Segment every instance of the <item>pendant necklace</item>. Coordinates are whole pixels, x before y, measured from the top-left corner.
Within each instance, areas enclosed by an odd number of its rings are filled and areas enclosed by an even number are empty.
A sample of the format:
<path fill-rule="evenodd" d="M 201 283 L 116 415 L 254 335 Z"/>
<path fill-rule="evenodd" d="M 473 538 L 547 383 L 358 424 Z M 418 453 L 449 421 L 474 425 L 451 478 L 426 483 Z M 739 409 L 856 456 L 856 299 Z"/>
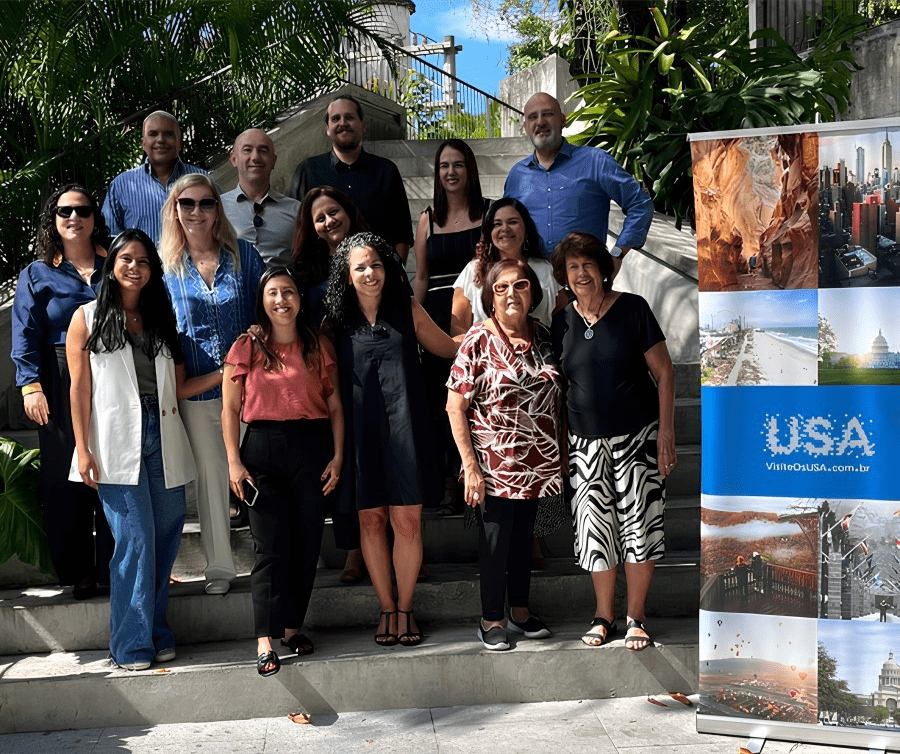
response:
<path fill-rule="evenodd" d="M 586 329 L 583 337 L 587 340 L 594 338 L 593 326 L 596 325 L 600 318 L 603 310 L 603 306 L 605 302 L 606 294 L 605 292 L 598 310 L 597 317 L 593 323 L 589 322 L 586 316 L 582 314 L 576 303 L 575 309 L 584 322 Z"/>

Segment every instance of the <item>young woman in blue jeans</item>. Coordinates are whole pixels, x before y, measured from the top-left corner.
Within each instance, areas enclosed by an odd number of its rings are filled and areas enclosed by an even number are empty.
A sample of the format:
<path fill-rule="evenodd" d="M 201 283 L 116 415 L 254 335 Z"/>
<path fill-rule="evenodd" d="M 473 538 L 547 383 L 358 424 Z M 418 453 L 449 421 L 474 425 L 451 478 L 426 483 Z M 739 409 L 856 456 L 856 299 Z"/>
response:
<path fill-rule="evenodd" d="M 75 452 L 69 476 L 97 489 L 115 541 L 111 563 L 110 656 L 115 665 L 128 670 L 145 670 L 153 661 L 166 662 L 175 658 L 175 638 L 166 621 L 169 577 L 179 546 L 185 511 L 184 484 L 195 477 L 196 471 L 188 440 L 177 407 L 183 384 L 182 352 L 160 262 L 152 241 L 142 231 L 131 229 L 119 234 L 110 247 L 97 300 L 80 307 L 73 317 L 66 341 L 66 352 L 71 378 L 71 397 Z"/>

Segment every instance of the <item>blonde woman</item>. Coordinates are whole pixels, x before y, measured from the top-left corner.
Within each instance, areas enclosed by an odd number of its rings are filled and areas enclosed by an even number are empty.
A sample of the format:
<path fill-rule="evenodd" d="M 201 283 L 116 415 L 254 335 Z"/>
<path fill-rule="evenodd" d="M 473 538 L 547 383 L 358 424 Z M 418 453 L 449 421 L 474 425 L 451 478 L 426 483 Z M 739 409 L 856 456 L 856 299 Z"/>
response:
<path fill-rule="evenodd" d="M 197 501 L 202 543 L 207 557 L 206 590 L 207 594 L 226 594 L 236 573 L 230 546 L 228 462 L 221 427 L 222 401 L 221 385 L 225 358 L 233 342 L 255 322 L 255 293 L 265 266 L 256 248 L 238 238 L 223 212 L 218 191 L 206 175 L 190 173 L 175 183 L 161 211 L 162 229 L 160 251 L 165 271 L 165 283 L 172 301 L 185 358 L 186 378 L 196 378 L 197 394 L 178 403 L 198 468 Z"/>

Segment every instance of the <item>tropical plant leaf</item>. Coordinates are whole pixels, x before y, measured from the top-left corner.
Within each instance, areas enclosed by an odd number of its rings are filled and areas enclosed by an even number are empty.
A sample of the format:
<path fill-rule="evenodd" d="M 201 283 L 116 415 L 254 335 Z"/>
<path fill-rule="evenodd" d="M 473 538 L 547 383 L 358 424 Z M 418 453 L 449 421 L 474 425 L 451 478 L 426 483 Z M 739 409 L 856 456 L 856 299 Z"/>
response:
<path fill-rule="evenodd" d="M 0 438 L 0 483 L 2 487 L 0 494 L 0 564 L 15 555 L 23 562 L 36 566 L 45 573 L 55 575 L 43 527 L 42 514 L 38 498 L 39 476 L 39 449 L 28 450 L 18 443 L 5 438 Z"/>

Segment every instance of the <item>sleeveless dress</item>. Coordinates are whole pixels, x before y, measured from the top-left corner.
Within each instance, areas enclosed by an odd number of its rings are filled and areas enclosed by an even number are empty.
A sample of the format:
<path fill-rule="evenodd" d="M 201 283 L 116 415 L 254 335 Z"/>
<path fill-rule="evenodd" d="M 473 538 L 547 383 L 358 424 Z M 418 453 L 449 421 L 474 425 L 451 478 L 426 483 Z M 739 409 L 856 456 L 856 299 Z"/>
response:
<path fill-rule="evenodd" d="M 432 212 L 430 207 L 426 210 L 429 222 L 429 234 L 426 245 L 429 272 L 428 287 L 423 306 L 429 315 L 444 332 L 450 334 L 451 311 L 455 280 L 473 258 L 481 230 L 481 226 L 450 233 L 435 233 Z M 449 376 L 452 360 L 444 359 L 423 351 L 421 357 L 429 417 L 443 475 L 447 477 L 457 477 L 461 462 L 453 439 L 445 409 L 447 397 L 446 382 Z M 483 211 L 489 206 L 489 201 L 485 200 Z"/>

